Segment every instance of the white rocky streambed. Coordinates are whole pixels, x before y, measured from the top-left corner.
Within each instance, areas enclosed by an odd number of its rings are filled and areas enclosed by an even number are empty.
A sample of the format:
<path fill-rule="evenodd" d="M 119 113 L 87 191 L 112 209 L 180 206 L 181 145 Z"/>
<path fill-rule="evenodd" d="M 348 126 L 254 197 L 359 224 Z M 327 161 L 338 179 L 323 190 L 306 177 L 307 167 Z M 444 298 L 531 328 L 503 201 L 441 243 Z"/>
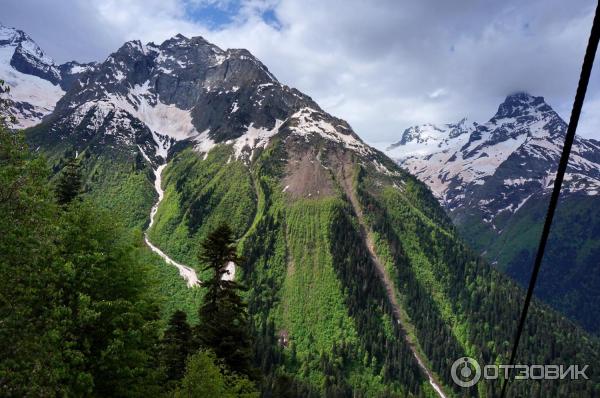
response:
<path fill-rule="evenodd" d="M 160 249 L 150 242 L 148 234 L 149 230 L 153 226 L 154 220 L 160 204 L 164 197 L 164 191 L 162 188 L 162 173 L 167 164 L 164 164 L 159 166 L 154 170 L 155 178 L 154 186 L 158 196 L 156 203 L 153 206 L 150 213 L 150 223 L 144 235 L 145 242 L 152 251 L 160 256 L 168 264 L 174 266 L 178 269 L 181 276 L 186 282 L 189 287 L 198 286 L 200 282 L 194 269 L 188 266 L 178 263 L 171 258 Z M 233 280 L 235 273 L 235 266 L 231 261 L 227 266 L 228 273 L 223 276 L 223 280 Z"/>

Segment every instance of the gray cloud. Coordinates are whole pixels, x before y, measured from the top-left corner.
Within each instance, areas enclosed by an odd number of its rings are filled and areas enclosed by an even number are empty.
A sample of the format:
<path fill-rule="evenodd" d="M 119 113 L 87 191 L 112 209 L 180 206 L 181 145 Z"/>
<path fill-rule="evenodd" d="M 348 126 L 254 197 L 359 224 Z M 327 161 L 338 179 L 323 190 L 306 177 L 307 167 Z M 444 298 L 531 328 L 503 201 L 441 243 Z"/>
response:
<path fill-rule="evenodd" d="M 393 1 L 253 0 L 245 1 L 232 22 L 215 30 L 192 19 L 188 12 L 191 6 L 214 4 L 226 7 L 227 0 L 155 0 L 107 1 L 75 0 L 55 2 L 22 0 L 3 5 L 3 23 L 26 29 L 50 55 L 61 61 L 75 58 L 81 60 L 102 59 L 128 39 L 139 38 L 145 41 L 161 41 L 179 32 L 189 35 L 201 35 L 223 47 L 245 47 L 259 57 L 282 82 L 296 87 L 315 98 L 326 110 L 349 121 L 361 136 L 371 142 L 387 142 L 397 140 L 402 130 L 411 125 L 428 122 L 452 122 L 465 116 L 477 121 L 486 121 L 508 93 L 523 90 L 544 97 L 564 118 L 568 117 L 591 24 L 595 3 L 590 0 L 477 1 L 467 0 L 445 1 L 423 0 Z M 600 116 L 596 116 L 600 100 L 600 78 L 596 67 L 581 122 L 580 134 L 600 138 Z M 280 23 L 275 26 L 266 22 L 259 16 L 271 8 Z"/>

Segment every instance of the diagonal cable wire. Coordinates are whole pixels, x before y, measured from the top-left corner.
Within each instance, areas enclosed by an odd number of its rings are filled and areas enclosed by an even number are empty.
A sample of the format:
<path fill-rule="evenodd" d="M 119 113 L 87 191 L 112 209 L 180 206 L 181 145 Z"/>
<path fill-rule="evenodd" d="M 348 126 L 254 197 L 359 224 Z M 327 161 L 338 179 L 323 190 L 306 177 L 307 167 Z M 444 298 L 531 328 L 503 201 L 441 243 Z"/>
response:
<path fill-rule="evenodd" d="M 592 27 L 583 63 L 580 77 L 575 97 L 562 153 L 557 172 L 553 190 L 546 217 L 525 300 L 517 330 L 515 336 L 509 365 L 514 365 L 516 354 L 528 311 L 542 261 L 555 211 L 558 201 L 571 150 L 575 135 L 592 69 L 595 56 L 600 38 L 600 1 L 597 5 Z M 501 395 L 504 398 L 506 393 L 506 389 L 510 379 L 510 372 L 509 377 L 504 380 Z"/>

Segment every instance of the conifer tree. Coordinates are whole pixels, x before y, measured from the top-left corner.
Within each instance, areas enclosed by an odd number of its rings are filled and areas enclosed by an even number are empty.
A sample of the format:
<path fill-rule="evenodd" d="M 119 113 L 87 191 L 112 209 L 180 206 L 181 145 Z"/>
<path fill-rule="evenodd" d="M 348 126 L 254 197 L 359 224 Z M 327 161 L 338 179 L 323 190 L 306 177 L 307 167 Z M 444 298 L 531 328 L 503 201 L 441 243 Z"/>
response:
<path fill-rule="evenodd" d="M 255 378 L 256 372 L 251 363 L 252 347 L 246 306 L 240 295 L 242 287 L 238 282 L 222 279 L 228 273 L 227 266 L 232 261 L 237 267 L 242 263 L 242 259 L 237 254 L 233 233 L 229 226 L 223 224 L 216 229 L 204 240 L 199 258 L 206 270 L 212 271 L 212 277 L 202 284 L 207 290 L 203 304 L 199 310 L 200 323 L 197 329 L 197 336 L 200 343 L 203 347 L 213 350 L 219 359 L 224 361 L 225 365 L 233 371 Z"/>
<path fill-rule="evenodd" d="M 186 360 L 191 351 L 191 345 L 192 331 L 187 319 L 186 313 L 180 310 L 176 310 L 170 318 L 169 324 L 164 334 L 162 341 L 162 360 L 165 367 L 166 374 L 168 381 L 178 381 L 184 376 L 186 367 Z"/>
<path fill-rule="evenodd" d="M 61 205 L 66 205 L 72 202 L 81 192 L 82 186 L 82 182 L 79 162 L 75 159 L 70 159 L 63 169 L 61 175 L 58 180 L 56 190 L 57 202 Z"/>

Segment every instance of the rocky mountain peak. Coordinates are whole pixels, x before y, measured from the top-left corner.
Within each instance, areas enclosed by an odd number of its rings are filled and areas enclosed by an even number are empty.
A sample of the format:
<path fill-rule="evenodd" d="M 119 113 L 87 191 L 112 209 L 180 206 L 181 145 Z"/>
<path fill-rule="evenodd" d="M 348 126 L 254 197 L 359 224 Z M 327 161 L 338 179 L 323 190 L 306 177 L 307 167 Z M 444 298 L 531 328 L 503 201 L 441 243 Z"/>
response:
<path fill-rule="evenodd" d="M 543 97 L 539 96 L 533 96 L 525 92 L 518 92 L 507 96 L 503 103 L 500 104 L 497 112 L 493 119 L 515 118 L 530 115 L 534 113 L 547 112 L 552 111 L 552 109 L 545 101 Z"/>
<path fill-rule="evenodd" d="M 4 47 L 7 51 L 7 56 L 11 52 L 10 64 L 13 68 L 22 73 L 37 76 L 43 79 L 47 80 L 56 85 L 60 82 L 61 78 L 60 74 L 52 58 L 48 57 L 40 47 L 23 31 L 5 26 L 0 24 L 0 47 Z"/>
<path fill-rule="evenodd" d="M 508 96 L 498 109 L 497 113 L 488 122 L 481 124 L 471 124 L 459 123 L 469 134 L 459 133 L 455 139 L 421 139 L 425 137 L 448 137 L 451 125 L 446 125 L 446 129 L 433 129 L 428 125 L 412 127 L 402 134 L 403 141 L 407 136 L 407 132 L 418 132 L 419 144 L 414 145 L 415 139 L 397 148 L 388 148 L 387 153 L 428 185 L 448 210 L 452 212 L 467 208 L 475 208 L 484 213 L 486 222 L 492 225 L 496 216 L 505 212 L 516 213 L 530 198 L 546 193 L 552 186 L 556 168 L 561 154 L 563 140 L 567 125 L 553 109 L 539 96 L 534 96 L 524 92 L 519 92 Z M 597 146 L 594 141 L 577 136 L 563 189 L 563 195 L 580 194 L 594 196 L 600 192 L 600 167 Z"/>
<path fill-rule="evenodd" d="M 455 123 L 440 124 L 440 125 L 430 123 L 411 127 L 406 129 L 402 134 L 401 140 L 391 145 L 388 149 L 389 150 L 410 144 L 421 144 L 429 142 L 441 142 L 455 138 L 461 135 L 470 133 L 474 128 L 476 124 L 470 122 L 466 117 Z"/>
<path fill-rule="evenodd" d="M 16 46 L 24 41 L 32 41 L 30 37 L 24 32 L 20 30 L 4 25 L 0 21 L 0 46 Z"/>
<path fill-rule="evenodd" d="M 334 147 L 349 150 L 364 158 L 376 158 L 376 152 L 362 142 L 347 123 L 326 113 L 308 96 L 279 82 L 261 61 L 245 49 L 222 49 L 199 36 L 190 38 L 179 34 L 157 45 L 153 43 L 143 44 L 138 40 L 128 41 L 103 62 L 89 67 L 58 103 L 45 128 L 81 152 L 92 139 L 99 144 L 95 149 L 129 153 L 140 151 L 155 166 L 169 158 L 173 148 L 191 145 L 200 153 L 207 153 L 219 144 L 232 146 L 235 158 L 249 163 L 257 149 L 266 147 L 274 135 L 297 137 L 289 142 L 300 142 L 299 147 L 310 146 L 323 141 Z M 375 166 L 389 171 L 379 162 Z"/>

